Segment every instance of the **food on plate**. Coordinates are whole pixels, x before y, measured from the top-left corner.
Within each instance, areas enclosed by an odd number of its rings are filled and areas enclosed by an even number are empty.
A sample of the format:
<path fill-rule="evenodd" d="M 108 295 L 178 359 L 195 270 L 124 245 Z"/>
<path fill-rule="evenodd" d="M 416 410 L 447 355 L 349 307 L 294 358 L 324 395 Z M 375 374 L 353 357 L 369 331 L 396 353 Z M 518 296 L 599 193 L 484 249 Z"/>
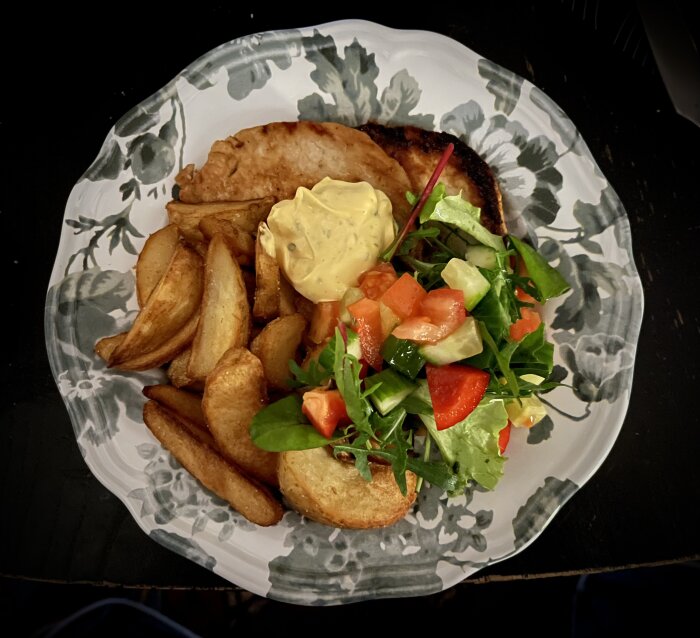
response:
<path fill-rule="evenodd" d="M 366 529 L 391 525 L 403 517 L 415 500 L 416 475 L 411 472 L 406 473 L 407 487 L 405 496 L 399 489 L 390 466 L 377 463 L 370 463 L 371 480 L 367 481 L 358 472 L 351 461 L 338 461 L 330 450 L 324 447 L 281 453 L 278 472 L 281 489 L 288 503 L 301 513 L 322 523 L 338 527 Z"/>
<path fill-rule="evenodd" d="M 227 501 L 244 516 L 254 523 L 265 526 L 273 525 L 281 520 L 283 513 L 281 504 L 266 487 L 240 472 L 237 467 L 227 461 L 219 452 L 200 440 L 182 421 L 155 401 L 148 401 L 144 406 L 144 422 L 154 435 L 192 475 L 213 492 Z"/>
<path fill-rule="evenodd" d="M 299 122 L 277 122 L 242 130 L 225 140 L 215 142 L 210 151 L 207 162 L 197 171 L 191 163 L 177 177 L 181 201 L 186 203 L 232 201 L 250 198 L 272 197 L 277 201 L 293 198 L 299 186 L 310 188 L 326 177 L 349 182 L 367 182 L 383 192 L 391 200 L 395 217 L 404 220 L 409 209 L 404 196 L 411 185 L 404 170 L 363 132 L 340 124 L 303 121 Z"/>
<path fill-rule="evenodd" d="M 279 521 L 284 503 L 324 524 L 354 528 L 389 526 L 408 512 L 425 482 L 458 496 L 472 482 L 493 490 L 502 476 L 512 428 L 530 428 L 547 414 L 539 395 L 555 387 L 552 344 L 547 341 L 540 313 L 542 304 L 568 290 L 568 284 L 528 243 L 507 234 L 498 183 L 486 163 L 460 140 L 445 133 L 371 124 L 355 129 L 333 123 L 279 122 L 247 129 L 214 144 L 201 170 L 189 165 L 178 175 L 179 199 L 167 205 L 169 224 L 148 238 L 136 264 L 139 312 L 130 331 L 101 339 L 94 349 L 112 368 L 139 370 L 166 365 L 169 383 L 145 387 L 144 421 L 154 434 L 195 477 L 252 521 L 265 526 Z"/>
<path fill-rule="evenodd" d="M 253 444 L 248 432 L 253 416 L 267 403 L 267 390 L 261 361 L 245 348 L 233 347 L 223 355 L 214 369 L 207 377 L 202 400 L 202 408 L 206 422 L 223 455 L 247 473 L 270 485 L 277 485 L 277 454 L 265 451 Z"/>

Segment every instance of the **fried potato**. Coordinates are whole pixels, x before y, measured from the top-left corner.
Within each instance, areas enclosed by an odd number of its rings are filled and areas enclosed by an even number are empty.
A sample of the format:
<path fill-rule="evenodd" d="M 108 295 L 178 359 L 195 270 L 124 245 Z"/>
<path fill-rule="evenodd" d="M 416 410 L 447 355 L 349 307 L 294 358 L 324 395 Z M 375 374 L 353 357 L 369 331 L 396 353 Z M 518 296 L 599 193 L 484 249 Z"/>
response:
<path fill-rule="evenodd" d="M 173 386 L 165 384 L 158 384 L 143 387 L 143 394 L 148 398 L 156 401 L 165 407 L 176 413 L 178 416 L 191 422 L 201 429 L 206 431 L 208 429 L 202 408 L 202 396 L 194 393 L 179 389 Z"/>
<path fill-rule="evenodd" d="M 264 451 L 256 446 L 250 438 L 249 429 L 253 416 L 266 404 L 266 390 L 264 373 L 261 362 L 245 348 L 233 348 L 226 352 L 206 380 L 202 406 L 207 424 L 222 453 L 250 474 L 271 485 L 277 485 L 277 454 Z"/>
<path fill-rule="evenodd" d="M 250 327 L 250 315 L 246 291 L 240 268 L 229 247 L 223 234 L 217 233 L 212 238 L 207 253 L 204 271 L 204 292 L 201 305 L 200 319 L 193 342 L 191 353 L 187 368 L 187 375 L 194 379 L 203 380 L 212 370 L 224 353 L 233 346 L 244 346 L 248 343 Z"/>
<path fill-rule="evenodd" d="M 183 466 L 189 472 L 206 487 L 229 503 L 235 509 L 252 522 L 264 526 L 273 525 L 281 520 L 283 513 L 282 507 L 268 489 L 246 476 L 207 444 L 203 443 L 178 419 L 174 415 L 154 401 L 148 401 L 144 406 L 144 422 L 158 440 Z"/>
<path fill-rule="evenodd" d="M 256 285 L 253 309 L 253 316 L 258 319 L 267 320 L 273 319 L 279 315 L 281 294 L 280 287 L 280 271 L 276 260 L 264 251 L 258 234 L 255 249 L 255 263 Z"/>
<path fill-rule="evenodd" d="M 415 500 L 416 475 L 411 472 L 406 472 L 407 496 L 401 494 L 390 466 L 370 462 L 372 481 L 364 481 L 353 463 L 336 460 L 327 447 L 298 451 L 280 452 L 278 471 L 280 488 L 285 498 L 294 509 L 314 520 L 332 526 L 361 529 L 383 527 L 393 524 L 405 515 Z"/>
<path fill-rule="evenodd" d="M 129 366 L 129 361 L 150 353 L 178 335 L 198 310 L 202 296 L 203 280 L 202 272 L 203 268 L 202 261 L 195 251 L 183 244 L 178 244 L 166 271 L 156 287 L 150 295 L 146 304 L 141 310 L 125 338 L 114 350 L 109 361 L 109 365 L 121 367 Z M 179 348 L 165 361 L 170 360 L 188 344 L 181 343 Z M 131 366 L 127 369 L 136 369 Z"/>
<path fill-rule="evenodd" d="M 199 317 L 197 313 L 174 335 L 151 352 L 145 353 L 118 364 L 111 363 L 113 353 L 129 334 L 126 332 L 100 339 L 95 346 L 95 352 L 106 361 L 109 366 L 126 371 L 141 371 L 159 367 L 179 357 L 181 352 L 188 347 L 194 337 Z"/>
<path fill-rule="evenodd" d="M 178 388 L 186 388 L 198 391 L 203 391 L 204 385 L 203 381 L 197 380 L 190 377 L 187 373 L 187 369 L 191 352 L 191 346 L 179 353 L 170 363 L 167 370 L 167 374 L 168 378 L 173 385 Z"/>
<path fill-rule="evenodd" d="M 279 314 L 281 316 L 285 316 L 297 313 L 296 300 L 298 294 L 280 271 L 280 291 Z"/>
<path fill-rule="evenodd" d="M 300 345 L 307 322 L 300 314 L 293 314 L 284 317 L 280 317 L 267 324 L 252 342 L 250 348 L 252 353 L 259 358 L 262 364 L 267 382 L 273 388 L 290 391 L 287 382 L 291 376 L 288 363 L 290 359 L 296 359 L 297 351 Z"/>
<path fill-rule="evenodd" d="M 199 228 L 199 224 L 203 218 L 213 215 L 217 218 L 230 221 L 244 232 L 255 233 L 260 222 L 265 220 L 274 202 L 272 197 L 261 198 L 244 201 L 221 202 L 197 204 L 187 204 L 177 201 L 171 201 L 166 206 L 170 223 L 177 225 L 184 238 L 193 243 L 204 241 L 204 236 Z"/>
<path fill-rule="evenodd" d="M 151 294 L 167 269 L 179 240 L 179 232 L 177 226 L 169 224 L 149 236 L 144 245 L 138 257 L 136 267 L 136 290 L 139 307 L 143 307 Z"/>
<path fill-rule="evenodd" d="M 207 216 L 200 221 L 199 228 L 208 242 L 216 233 L 220 233 L 225 236 L 239 264 L 246 265 L 253 263 L 255 255 L 255 241 L 252 234 L 242 230 L 226 219 L 221 219 L 215 216 Z"/>

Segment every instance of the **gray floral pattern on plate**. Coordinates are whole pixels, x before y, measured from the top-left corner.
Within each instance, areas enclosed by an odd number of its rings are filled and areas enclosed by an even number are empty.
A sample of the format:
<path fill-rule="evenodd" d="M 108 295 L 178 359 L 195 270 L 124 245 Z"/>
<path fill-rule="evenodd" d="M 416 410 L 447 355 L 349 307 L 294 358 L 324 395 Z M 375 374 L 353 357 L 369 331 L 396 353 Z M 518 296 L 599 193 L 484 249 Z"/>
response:
<path fill-rule="evenodd" d="M 395 31 L 367 22 L 343 21 L 313 28 L 256 34 L 227 43 L 200 58 L 160 91 L 121 118 L 107 138 L 98 157 L 74 189 L 65 209 L 64 229 L 47 297 L 45 319 L 47 348 L 54 376 L 74 425 L 76 439 L 90 468 L 127 506 L 143 529 L 160 543 L 258 594 L 301 604 L 335 604 L 377 597 L 423 595 L 449 587 L 483 566 L 501 560 L 524 548 L 605 458 L 621 426 L 628 400 L 642 309 L 642 291 L 632 257 L 629 226 L 622 204 L 602 175 L 575 126 L 558 105 L 521 77 L 437 34 Z M 201 163 L 211 142 L 240 128 L 277 119 L 323 119 L 354 126 L 370 120 L 448 130 L 473 147 L 491 165 L 501 185 L 511 232 L 528 237 L 571 282 L 573 291 L 546 310 L 550 337 L 556 344 L 556 377 L 573 385 L 547 394 L 550 416 L 528 432 L 514 432 L 504 480 L 493 493 L 475 489 L 451 501 L 434 488 L 421 491 L 415 511 L 390 529 L 353 531 L 328 528 L 289 511 L 279 526 L 263 529 L 249 523 L 187 473 L 152 437 L 142 423 L 143 385 L 163 380 L 163 371 L 124 374 L 108 370 L 92 351 L 97 338 L 127 329 L 137 312 L 131 268 L 146 235 L 163 225 L 176 171 L 189 161 Z M 453 86 L 470 99 L 454 102 L 443 86 Z"/>

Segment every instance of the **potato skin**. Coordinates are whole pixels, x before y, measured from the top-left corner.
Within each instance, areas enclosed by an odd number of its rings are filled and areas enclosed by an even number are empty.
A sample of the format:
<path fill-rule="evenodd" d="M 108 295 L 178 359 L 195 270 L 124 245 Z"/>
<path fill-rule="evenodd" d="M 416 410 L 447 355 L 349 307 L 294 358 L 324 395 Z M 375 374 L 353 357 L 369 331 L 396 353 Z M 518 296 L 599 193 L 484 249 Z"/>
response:
<path fill-rule="evenodd" d="M 317 448 L 308 450 L 284 452 L 280 454 L 278 469 L 280 488 L 289 505 L 302 514 L 320 523 L 343 528 L 365 529 L 389 526 L 402 518 L 408 511 L 415 500 L 416 475 L 411 472 L 406 472 L 407 496 L 402 495 L 396 483 L 390 465 L 371 464 L 373 480 L 369 482 L 364 480 L 353 464 L 335 459 L 328 448 Z"/>

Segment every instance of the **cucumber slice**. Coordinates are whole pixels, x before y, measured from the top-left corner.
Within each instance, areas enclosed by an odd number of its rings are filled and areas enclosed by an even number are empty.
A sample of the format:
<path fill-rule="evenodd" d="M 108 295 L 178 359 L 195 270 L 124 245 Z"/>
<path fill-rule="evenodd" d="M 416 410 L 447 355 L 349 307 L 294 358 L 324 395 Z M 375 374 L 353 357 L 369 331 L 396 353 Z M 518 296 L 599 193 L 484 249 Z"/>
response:
<path fill-rule="evenodd" d="M 370 400 L 378 411 L 384 416 L 397 406 L 407 397 L 414 392 L 416 388 L 416 384 L 393 370 L 388 368 L 375 375 L 370 376 L 365 379 L 365 386 L 367 390 L 381 384 L 376 390 L 369 395 Z"/>
<path fill-rule="evenodd" d="M 514 427 L 519 427 L 530 428 L 539 422 L 548 414 L 545 406 L 537 396 L 533 395 L 528 397 L 522 397 L 518 399 L 510 399 L 505 402 L 505 406 L 508 416 Z"/>
<path fill-rule="evenodd" d="M 464 294 L 464 301 L 466 309 L 471 311 L 481 300 L 486 294 L 490 288 L 490 283 L 481 273 L 477 267 L 471 263 L 457 258 L 452 258 L 442 271 L 441 275 L 443 279 L 449 287 L 455 290 L 462 290 Z"/>
<path fill-rule="evenodd" d="M 424 345 L 419 348 L 421 355 L 429 362 L 436 365 L 445 365 L 477 355 L 483 351 L 482 339 L 475 317 L 469 316 L 457 330 L 434 345 Z"/>
<path fill-rule="evenodd" d="M 414 342 L 389 335 L 382 346 L 381 353 L 385 361 L 393 368 L 402 374 L 412 379 L 414 379 L 425 364 L 425 360 L 419 351 L 419 346 Z"/>
<path fill-rule="evenodd" d="M 353 318 L 347 308 L 350 305 L 363 298 L 364 294 L 360 288 L 356 287 L 350 287 L 345 292 L 340 302 L 339 311 L 339 316 L 340 320 L 347 324 L 352 324 Z"/>
<path fill-rule="evenodd" d="M 465 248 L 466 254 L 466 259 L 474 265 L 478 267 L 490 270 L 496 269 L 498 266 L 496 255 L 496 251 L 492 248 L 482 245 L 470 245 Z"/>
<path fill-rule="evenodd" d="M 332 371 L 334 363 L 335 341 L 335 334 L 317 357 L 319 362 L 326 370 Z M 346 329 L 347 341 L 346 349 L 347 353 L 353 355 L 359 360 L 362 356 L 360 341 L 357 333 L 350 329 Z"/>

